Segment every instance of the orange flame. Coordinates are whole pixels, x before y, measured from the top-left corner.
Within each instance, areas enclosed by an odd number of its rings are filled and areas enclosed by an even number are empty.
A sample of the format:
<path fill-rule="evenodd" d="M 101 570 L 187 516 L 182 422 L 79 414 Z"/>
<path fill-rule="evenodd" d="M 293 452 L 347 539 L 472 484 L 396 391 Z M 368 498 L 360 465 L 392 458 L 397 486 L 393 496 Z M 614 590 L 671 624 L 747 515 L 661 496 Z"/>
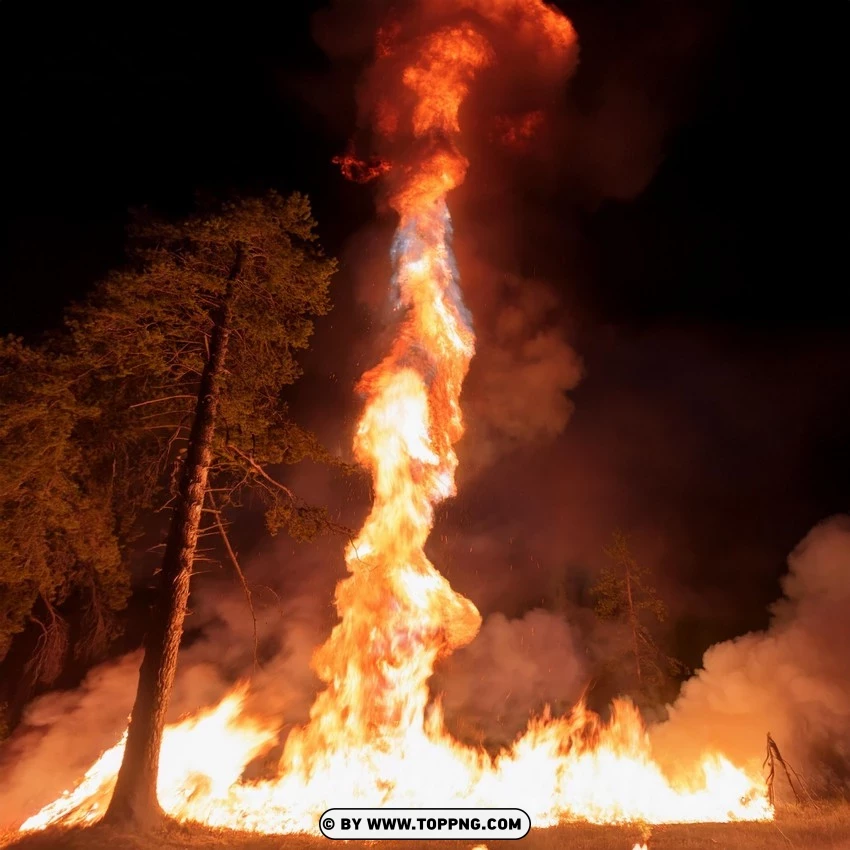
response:
<path fill-rule="evenodd" d="M 390 162 L 378 157 L 371 157 L 365 160 L 358 158 L 354 151 L 353 143 L 349 143 L 348 147 L 345 153 L 333 158 L 332 163 L 339 165 L 342 173 L 345 178 L 354 182 L 361 183 L 370 182 L 388 172 L 392 166 Z"/>
<path fill-rule="evenodd" d="M 468 24 L 439 31 L 426 40 L 418 63 L 404 70 L 403 82 L 417 94 L 417 100 L 413 116 L 413 130 L 417 137 L 440 129 L 447 134 L 459 132 L 458 115 L 459 109 L 468 91 L 468 87 L 476 71 L 490 64 L 493 58 L 491 47 L 484 37 Z"/>
<path fill-rule="evenodd" d="M 438 657 L 473 640 L 481 623 L 475 604 L 456 592 L 428 560 L 424 551 L 437 503 L 455 494 L 456 444 L 464 429 L 459 396 L 474 350 L 474 334 L 462 299 L 453 255 L 447 194 L 464 179 L 468 163 L 455 147 L 461 105 L 475 74 L 494 60 L 491 44 L 468 22 L 439 30 L 419 43 L 418 59 L 403 72 L 403 82 L 417 96 L 409 127 L 420 140 L 418 157 L 400 170 L 390 200 L 400 219 L 393 247 L 395 297 L 401 320 L 388 356 L 363 376 L 359 387 L 367 402 L 354 439 L 355 456 L 372 474 L 375 501 L 359 535 L 345 552 L 349 576 L 338 584 L 335 599 L 340 621 L 312 661 L 326 687 L 312 706 L 309 723 L 290 732 L 275 778 L 249 782 L 240 778 L 250 760 L 273 745 L 277 731 L 245 714 L 239 689 L 217 705 L 167 729 L 157 792 L 164 809 L 178 819 L 270 833 L 317 832 L 317 816 L 327 808 L 343 806 L 521 806 L 539 828 L 562 820 L 671 822 L 771 818 L 761 782 L 717 754 L 708 755 L 694 775 L 670 779 L 655 762 L 641 718 L 630 702 L 616 702 L 607 723 L 579 704 L 567 717 L 535 719 L 512 747 L 496 756 L 458 743 L 446 731 L 441 704 L 430 699 L 428 682 Z M 99 817 L 111 792 L 124 744 L 105 752 L 76 788 L 28 820 L 21 829 L 40 829 L 53 822 L 89 822 Z M 521 33 L 533 28 L 555 53 L 571 50 L 575 38 L 570 22 L 539 0 L 467 0 L 465 6 Z"/>

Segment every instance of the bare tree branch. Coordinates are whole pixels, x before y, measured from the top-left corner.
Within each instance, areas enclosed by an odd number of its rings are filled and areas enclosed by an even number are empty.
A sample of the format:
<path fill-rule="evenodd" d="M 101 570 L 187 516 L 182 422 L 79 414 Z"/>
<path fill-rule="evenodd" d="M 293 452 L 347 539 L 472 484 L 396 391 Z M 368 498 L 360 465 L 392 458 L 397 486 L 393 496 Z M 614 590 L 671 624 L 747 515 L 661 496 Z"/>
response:
<path fill-rule="evenodd" d="M 134 409 L 139 407 L 176 399 L 196 399 L 196 395 L 181 394 L 177 394 L 146 401 L 130 405 L 130 409 Z"/>
<path fill-rule="evenodd" d="M 212 506 L 216 525 L 229 558 L 241 582 L 252 619 L 253 643 L 253 665 L 255 670 L 259 667 L 258 652 L 258 638 L 257 621 L 252 599 L 252 594 L 240 565 L 236 554 L 229 540 L 220 512 L 217 508 L 213 494 L 208 491 L 207 496 Z"/>
<path fill-rule="evenodd" d="M 251 457 L 235 445 L 229 444 L 227 449 L 238 456 L 247 464 L 262 478 L 270 484 L 285 494 L 295 503 L 296 497 L 289 488 L 274 479 Z"/>
<path fill-rule="evenodd" d="M 41 593 L 40 598 L 50 618 L 49 623 L 45 623 L 32 614 L 30 619 L 40 627 L 42 632 L 37 642 L 35 650 L 26 665 L 27 671 L 32 673 L 34 680 L 49 684 L 55 681 L 61 671 L 63 662 L 68 648 L 68 626 L 45 595 Z"/>

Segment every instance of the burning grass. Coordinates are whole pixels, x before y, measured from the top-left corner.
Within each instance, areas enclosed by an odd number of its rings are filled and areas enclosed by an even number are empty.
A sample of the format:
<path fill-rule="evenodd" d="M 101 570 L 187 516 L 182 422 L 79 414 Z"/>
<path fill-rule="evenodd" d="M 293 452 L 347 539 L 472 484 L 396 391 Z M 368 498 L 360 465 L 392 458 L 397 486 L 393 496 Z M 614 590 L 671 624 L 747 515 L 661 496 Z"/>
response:
<path fill-rule="evenodd" d="M 652 826 L 647 844 L 650 850 L 804 850 L 850 850 L 850 803 L 830 804 L 780 809 L 774 822 Z M 8 833 L 0 842 L 6 850 L 182 850 L 315 850 L 331 847 L 326 838 L 300 835 L 278 836 L 235 832 L 172 822 L 156 834 L 144 836 L 100 825 L 88 828 L 52 829 L 23 837 Z M 547 829 L 534 830 L 519 842 L 524 850 L 628 850 L 647 839 L 638 825 L 608 826 L 574 823 Z M 379 850 L 416 850 L 412 842 L 400 841 L 345 842 L 351 849 L 373 847 Z M 478 841 L 435 841 L 419 843 L 415 847 L 432 846 L 441 850 L 471 850 Z M 489 850 L 516 842 L 492 841 L 487 844 Z"/>

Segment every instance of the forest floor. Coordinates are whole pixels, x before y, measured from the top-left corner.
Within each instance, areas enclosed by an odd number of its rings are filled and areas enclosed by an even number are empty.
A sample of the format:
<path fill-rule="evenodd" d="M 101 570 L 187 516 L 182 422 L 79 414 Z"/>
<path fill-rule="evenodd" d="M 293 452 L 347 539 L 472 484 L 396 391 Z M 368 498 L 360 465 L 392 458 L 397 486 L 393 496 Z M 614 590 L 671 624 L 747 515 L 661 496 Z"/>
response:
<path fill-rule="evenodd" d="M 850 803 L 789 808 L 780 811 L 775 821 L 768 823 L 697 824 L 657 826 L 642 828 L 638 825 L 604 826 L 576 823 L 535 830 L 519 841 L 487 841 L 488 850 L 516 845 L 526 850 L 629 850 L 646 840 L 649 850 L 850 850 Z M 282 836 L 263 836 L 174 823 L 153 834 L 139 835 L 101 826 L 63 830 L 53 829 L 23 837 L 8 834 L 0 837 L 0 845 L 7 850 L 158 850 L 320 850 L 332 850 L 327 838 L 300 835 Z M 473 841 L 410 841 L 345 841 L 346 848 L 377 848 L 381 850 L 413 850 L 430 847 L 446 850 L 470 850 L 483 844 Z"/>

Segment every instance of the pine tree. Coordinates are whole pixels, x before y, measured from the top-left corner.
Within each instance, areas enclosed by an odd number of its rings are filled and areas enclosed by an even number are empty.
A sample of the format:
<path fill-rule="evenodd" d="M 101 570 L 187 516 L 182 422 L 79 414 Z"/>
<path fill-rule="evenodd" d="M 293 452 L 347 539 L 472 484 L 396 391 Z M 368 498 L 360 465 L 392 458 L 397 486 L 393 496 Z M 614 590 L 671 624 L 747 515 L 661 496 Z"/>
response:
<path fill-rule="evenodd" d="M 272 532 L 284 527 L 296 537 L 307 538 L 334 525 L 323 510 L 304 504 L 268 471 L 270 465 L 296 462 L 306 457 L 328 459 L 315 438 L 290 421 L 282 391 L 301 374 L 294 355 L 309 344 L 313 318 L 329 311 L 328 288 L 336 263 L 322 255 L 307 198 L 297 195 L 285 198 L 271 192 L 263 198 L 243 200 L 200 211 L 177 225 L 140 214 L 131 232 L 130 266 L 109 276 L 90 300 L 73 311 L 69 323 L 78 357 L 99 367 L 88 375 L 90 395 L 106 401 L 112 431 L 126 430 L 139 443 L 140 457 L 157 459 L 139 480 L 169 482 L 171 518 L 159 575 L 160 588 L 144 642 L 144 655 L 123 758 L 107 819 L 149 826 L 162 816 L 155 792 L 161 739 L 176 668 L 194 561 L 205 516 L 222 538 L 226 552 L 236 562 L 226 532 L 227 512 L 240 505 L 244 488 L 251 487 L 265 500 L 267 524 Z"/>
<path fill-rule="evenodd" d="M 33 682 L 51 683 L 61 670 L 69 647 L 69 626 L 60 608 L 72 596 L 83 611 L 76 648 L 78 654 L 98 654 L 115 630 L 114 614 L 124 606 L 129 593 L 129 577 L 121 559 L 121 537 L 112 482 L 115 466 L 98 463 L 108 448 L 84 435 L 99 434 L 100 409 L 81 397 L 86 372 L 59 339 L 28 347 L 19 338 L 0 339 L 0 662 L 5 656 L 13 637 L 31 623 L 39 629 L 38 643 L 27 668 Z"/>
<path fill-rule="evenodd" d="M 650 700 L 655 698 L 668 677 L 685 669 L 676 659 L 665 654 L 655 641 L 651 627 L 663 622 L 667 615 L 666 606 L 653 585 L 650 570 L 638 562 L 631 552 L 627 537 L 620 531 L 615 531 L 611 543 L 603 549 L 613 565 L 603 569 L 598 582 L 591 591 L 596 600 L 595 611 L 599 619 L 620 624 L 627 636 L 627 657 L 633 673 L 635 689 L 644 698 Z"/>

